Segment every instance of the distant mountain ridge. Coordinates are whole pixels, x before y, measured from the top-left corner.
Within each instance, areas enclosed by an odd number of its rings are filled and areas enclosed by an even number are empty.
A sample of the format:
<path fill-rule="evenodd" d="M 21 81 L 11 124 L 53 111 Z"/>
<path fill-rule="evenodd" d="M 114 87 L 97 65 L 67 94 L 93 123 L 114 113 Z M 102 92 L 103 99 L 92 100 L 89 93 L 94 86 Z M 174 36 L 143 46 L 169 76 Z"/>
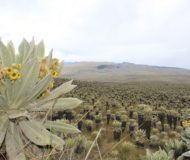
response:
<path fill-rule="evenodd" d="M 121 63 L 103 62 L 75 62 L 73 63 L 65 63 L 64 65 L 63 76 L 67 78 L 70 78 L 80 80 L 94 81 L 109 82 L 118 82 L 139 81 L 159 81 L 174 82 L 185 83 L 189 83 L 190 77 L 190 70 L 172 67 L 166 67 L 143 65 L 139 65 L 131 63 L 125 62 Z"/>

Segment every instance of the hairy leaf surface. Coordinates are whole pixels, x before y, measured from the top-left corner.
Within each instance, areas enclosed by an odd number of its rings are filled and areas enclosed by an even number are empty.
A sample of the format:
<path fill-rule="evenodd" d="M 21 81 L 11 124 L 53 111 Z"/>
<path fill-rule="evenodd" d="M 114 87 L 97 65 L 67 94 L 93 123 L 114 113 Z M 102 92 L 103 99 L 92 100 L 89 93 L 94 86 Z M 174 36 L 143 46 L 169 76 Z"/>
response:
<path fill-rule="evenodd" d="M 8 126 L 9 123 L 7 115 L 0 115 L 0 146 L 1 146 L 4 140 L 5 136 Z"/>
<path fill-rule="evenodd" d="M 47 111 L 53 107 L 53 110 L 54 111 L 61 111 L 69 109 L 73 109 L 75 108 L 82 103 L 82 101 L 76 98 L 71 98 L 72 97 L 68 98 L 60 98 L 58 99 L 56 104 L 53 106 L 54 102 L 54 100 L 50 101 L 47 103 L 40 106 L 30 108 L 30 111 Z"/>
<path fill-rule="evenodd" d="M 61 144 L 64 145 L 64 141 L 62 140 L 58 137 L 54 135 L 47 130 L 46 129 L 40 122 L 34 121 L 23 121 L 19 123 L 19 124 L 25 136 L 31 141 L 36 144 L 41 146 L 50 145 L 54 147 L 55 146 L 60 146 Z"/>
<path fill-rule="evenodd" d="M 12 122 L 11 121 L 7 131 L 5 143 L 6 147 L 7 155 L 8 153 L 9 160 L 26 160 L 26 158 L 24 152 L 24 146 L 20 136 L 19 131 L 16 125 Z"/>
<path fill-rule="evenodd" d="M 80 130 L 79 130 L 75 127 L 72 125 L 64 123 L 60 121 L 46 121 L 44 124 L 45 127 L 49 129 L 53 129 L 53 130 L 58 132 L 69 133 L 73 134 L 76 133 L 80 133 Z"/>

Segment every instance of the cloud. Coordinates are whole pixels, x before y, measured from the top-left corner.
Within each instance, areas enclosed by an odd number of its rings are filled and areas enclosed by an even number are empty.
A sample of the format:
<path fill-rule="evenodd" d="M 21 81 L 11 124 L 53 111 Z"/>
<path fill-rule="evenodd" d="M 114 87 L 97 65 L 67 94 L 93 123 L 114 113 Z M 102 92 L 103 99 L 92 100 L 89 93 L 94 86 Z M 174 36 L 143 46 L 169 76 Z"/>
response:
<path fill-rule="evenodd" d="M 18 45 L 24 36 L 28 41 L 34 36 L 37 42 L 44 39 L 48 51 L 53 47 L 55 55 L 67 61 L 112 61 L 119 62 L 126 61 L 143 64 L 172 66 L 190 68 L 190 63 L 188 63 L 190 48 L 189 49 L 190 39 L 190 34 L 189 30 L 190 26 L 190 11 L 188 7 L 190 5 L 190 1 L 186 0 L 181 1 L 177 0 L 137 0 L 133 1 L 127 0 L 77 0 L 35 0 L 31 1 L 21 0 L 9 0 L 5 1 L 0 1 L 0 36 L 4 42 L 11 40 Z"/>

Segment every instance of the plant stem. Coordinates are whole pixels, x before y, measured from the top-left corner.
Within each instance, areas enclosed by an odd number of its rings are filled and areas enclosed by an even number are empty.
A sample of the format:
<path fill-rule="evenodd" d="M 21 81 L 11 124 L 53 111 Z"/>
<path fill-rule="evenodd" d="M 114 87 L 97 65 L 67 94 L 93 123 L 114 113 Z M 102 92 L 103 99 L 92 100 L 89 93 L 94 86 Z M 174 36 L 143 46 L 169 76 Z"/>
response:
<path fill-rule="evenodd" d="M 100 159 L 101 160 L 102 160 L 102 157 L 99 146 L 96 140 L 96 145 L 99 153 Z"/>
<path fill-rule="evenodd" d="M 102 129 L 101 127 L 98 133 L 91 146 L 85 158 L 85 160 L 87 160 L 90 154 L 92 149 L 98 138 L 102 130 Z"/>

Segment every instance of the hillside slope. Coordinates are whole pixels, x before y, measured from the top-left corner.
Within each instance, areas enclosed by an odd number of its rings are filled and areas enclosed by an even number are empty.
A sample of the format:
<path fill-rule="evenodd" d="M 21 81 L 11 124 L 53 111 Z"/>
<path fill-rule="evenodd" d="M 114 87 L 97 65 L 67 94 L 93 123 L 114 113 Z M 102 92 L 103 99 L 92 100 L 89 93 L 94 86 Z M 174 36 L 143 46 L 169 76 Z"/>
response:
<path fill-rule="evenodd" d="M 63 77 L 68 78 L 70 78 L 80 80 L 92 81 L 109 82 L 118 82 L 139 81 L 159 81 L 174 82 L 185 83 L 189 83 L 190 77 L 190 70 L 177 68 L 167 67 L 150 66 L 146 65 L 139 65 L 131 63 L 119 63 L 97 62 L 80 62 L 78 63 L 74 63 L 64 64 Z"/>

